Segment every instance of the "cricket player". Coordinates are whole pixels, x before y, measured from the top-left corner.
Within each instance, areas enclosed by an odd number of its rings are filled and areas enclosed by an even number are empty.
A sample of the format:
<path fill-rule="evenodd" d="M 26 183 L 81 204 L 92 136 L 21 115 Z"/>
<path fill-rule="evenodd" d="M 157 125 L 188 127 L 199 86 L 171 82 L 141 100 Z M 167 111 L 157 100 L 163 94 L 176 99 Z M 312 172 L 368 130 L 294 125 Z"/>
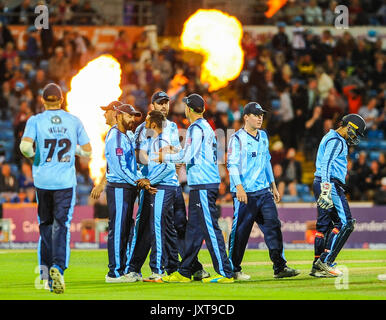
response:
<path fill-rule="evenodd" d="M 280 221 L 275 203 L 280 201 L 280 196 L 274 180 L 270 159 L 268 138 L 266 132 L 262 130 L 263 116 L 266 112 L 257 102 L 250 102 L 244 106 L 243 115 L 244 127 L 233 134 L 229 142 L 227 166 L 230 177 L 230 185 L 234 203 L 234 212 L 232 229 L 229 239 L 229 256 L 236 280 L 249 280 L 250 276 L 241 272 L 241 263 L 254 221 L 258 224 L 268 248 L 270 258 L 273 263 L 274 278 L 292 277 L 298 275 L 299 271 L 288 267 L 285 261 Z"/>
<path fill-rule="evenodd" d="M 169 208 L 174 214 L 172 224 L 166 223 L 167 234 L 169 234 L 173 237 L 173 233 L 177 232 L 177 252 L 173 248 L 169 246 L 170 253 L 167 257 L 167 261 L 165 266 L 168 274 L 174 273 L 178 266 L 178 253 L 183 257 L 185 244 L 184 240 L 187 221 L 185 203 L 182 192 L 182 189 L 178 181 L 177 189 L 177 193 L 173 203 Z M 133 239 L 141 243 L 141 249 L 137 250 L 135 256 L 131 259 L 132 266 L 128 268 L 134 273 L 131 274 L 133 278 L 138 280 L 140 277 L 140 269 L 146 259 L 150 246 L 150 237 L 146 245 L 143 239 L 143 233 L 147 233 L 140 225 L 148 220 L 144 209 L 140 220 L 137 216 L 138 226 L 134 229 L 135 234 L 138 230 L 138 235 L 134 234 Z M 149 160 L 147 147 L 148 145 L 147 140 L 151 138 L 146 127 L 146 121 L 137 127 L 135 134 L 137 160 L 142 168 L 142 172 L 145 177 L 148 173 L 148 168 L 147 164 Z M 181 150 L 177 125 L 173 122 L 166 119 L 163 124 L 162 133 L 162 140 L 177 151 Z M 164 91 L 157 91 L 152 95 L 150 109 L 161 112 L 165 118 L 168 116 L 170 98 Z M 192 261 L 193 278 L 198 281 L 211 276 L 208 272 L 204 270 L 197 257 Z M 154 274 L 144 281 L 159 281 L 159 273 L 153 272 Z M 178 168 L 180 164 L 177 164 L 174 169 Z M 141 199 L 146 200 L 143 196 Z"/>
<path fill-rule="evenodd" d="M 110 126 L 111 127 L 115 125 L 116 123 L 116 114 L 115 107 L 122 105 L 122 102 L 118 101 L 113 101 L 106 106 L 101 106 L 100 108 L 104 111 L 104 116 L 106 120 L 106 124 Z M 107 183 L 106 176 L 106 172 L 104 172 L 102 180 L 100 181 L 98 185 L 94 186 L 94 187 L 91 192 L 90 195 L 93 199 L 99 199 L 100 196 L 102 192 L 105 188 Z"/>
<path fill-rule="evenodd" d="M 42 279 L 46 280 L 50 290 L 58 294 L 63 293 L 65 289 L 64 272 L 68 267 L 70 254 L 70 226 L 76 200 L 75 188 L 76 184 L 75 155 L 87 157 L 91 156 L 91 148 L 90 141 L 80 119 L 61 109 L 63 97 L 61 88 L 54 83 L 50 83 L 45 86 L 42 95 L 42 101 L 46 111 L 29 118 L 20 144 L 20 150 L 25 157 L 33 161 L 33 176 L 38 205 L 38 218 L 40 235 L 38 247 L 38 258 Z M 35 151 L 33 146 L 35 142 Z"/>
<path fill-rule="evenodd" d="M 179 270 L 161 279 L 165 282 L 190 282 L 192 274 L 192 263 L 199 251 L 204 239 L 208 248 L 217 275 L 202 279 L 202 282 L 225 283 L 230 283 L 234 282 L 232 269 L 227 255 L 223 236 L 217 221 L 217 211 L 216 202 L 220 180 L 217 162 L 217 143 L 214 131 L 203 117 L 205 109 L 203 98 L 197 94 L 192 94 L 183 99 L 185 106 L 185 115 L 191 124 L 187 131 L 185 148 L 176 153 L 159 153 L 159 161 L 164 162 L 185 163 L 187 167 L 188 184 L 191 189 L 189 195 L 189 212 L 185 238 L 185 250 Z"/>
<path fill-rule="evenodd" d="M 177 232 L 171 232 L 167 226 L 174 228 L 173 224 L 174 214 L 172 208 L 177 196 L 177 189 L 179 185 L 174 163 L 159 163 L 149 160 L 145 166 L 146 177 L 150 184 L 157 189 L 157 193 L 153 195 L 145 190 L 140 218 L 137 217 L 135 230 L 139 231 L 134 233 L 135 243 L 131 257 L 129 271 L 135 274 L 129 274 L 133 277 L 137 277 L 151 247 L 150 261 L 151 275 L 142 281 L 149 282 L 162 282 L 161 278 L 164 274 L 166 262 L 169 264 L 169 268 L 177 269 L 178 264 L 177 249 Z M 140 147 L 140 152 L 145 152 L 148 159 L 154 158 L 162 148 L 170 146 L 168 139 L 164 138 L 163 125 L 166 121 L 164 114 L 159 111 L 153 110 L 147 115 L 145 128 L 149 137 Z M 141 182 L 137 186 L 142 187 Z"/>
<path fill-rule="evenodd" d="M 310 275 L 316 277 L 336 277 L 342 275 L 342 272 L 335 267 L 334 261 L 350 235 L 354 229 L 355 223 L 355 219 L 352 218 L 348 202 L 345 196 L 344 184 L 347 172 L 347 166 L 348 146 L 357 145 L 359 142 L 359 137 L 363 137 L 366 129 L 366 125 L 364 119 L 360 116 L 356 114 L 348 114 L 342 118 L 341 126 L 335 130 L 331 129 L 322 139 L 317 152 L 315 177 L 313 187 L 318 213 L 316 228 L 316 233 L 314 245 L 315 255 Z"/>
<path fill-rule="evenodd" d="M 133 222 L 132 218 L 134 205 L 137 195 L 137 181 L 140 177 L 137 168 L 137 164 L 135 155 L 134 140 L 126 133 L 131 130 L 136 117 L 140 117 L 141 113 L 135 110 L 131 105 L 124 104 L 115 107 L 117 123 L 109 131 L 105 139 L 105 155 L 107 163 L 106 174 L 107 183 L 106 190 L 107 202 L 109 213 L 108 254 L 109 262 L 108 266 L 109 270 L 105 278 L 106 283 L 129 282 L 124 272 L 129 244 L 129 237 Z"/>

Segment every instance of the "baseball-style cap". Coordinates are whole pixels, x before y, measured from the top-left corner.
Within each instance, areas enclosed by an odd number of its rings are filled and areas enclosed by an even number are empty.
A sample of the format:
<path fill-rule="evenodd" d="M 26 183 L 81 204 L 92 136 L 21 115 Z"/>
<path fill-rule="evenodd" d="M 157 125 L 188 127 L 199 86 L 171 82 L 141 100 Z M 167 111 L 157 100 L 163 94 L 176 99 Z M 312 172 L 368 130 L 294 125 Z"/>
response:
<path fill-rule="evenodd" d="M 114 107 L 114 111 L 115 110 L 121 113 L 125 113 L 136 116 L 142 116 L 142 113 L 134 109 L 134 107 L 128 104 L 121 104 L 121 105 Z"/>
<path fill-rule="evenodd" d="M 45 101 L 48 102 L 52 102 L 56 103 L 60 101 L 63 98 L 61 89 L 57 84 L 53 83 L 49 83 L 44 87 L 42 96 Z"/>
<path fill-rule="evenodd" d="M 164 100 L 170 100 L 169 96 L 163 91 L 158 91 L 152 95 L 151 101 L 152 105 L 154 102 L 159 103 Z"/>
<path fill-rule="evenodd" d="M 194 110 L 197 113 L 201 113 L 204 111 L 205 107 L 204 99 L 199 95 L 194 93 L 182 99 L 182 101 L 190 108 Z"/>
<path fill-rule="evenodd" d="M 110 102 L 107 106 L 100 106 L 101 109 L 105 111 L 110 110 L 115 110 L 115 107 L 122 105 L 122 102 L 118 101 L 114 101 Z"/>
<path fill-rule="evenodd" d="M 262 108 L 259 103 L 254 102 L 250 102 L 244 106 L 243 115 L 251 114 L 260 115 L 266 113 L 267 111 Z"/>

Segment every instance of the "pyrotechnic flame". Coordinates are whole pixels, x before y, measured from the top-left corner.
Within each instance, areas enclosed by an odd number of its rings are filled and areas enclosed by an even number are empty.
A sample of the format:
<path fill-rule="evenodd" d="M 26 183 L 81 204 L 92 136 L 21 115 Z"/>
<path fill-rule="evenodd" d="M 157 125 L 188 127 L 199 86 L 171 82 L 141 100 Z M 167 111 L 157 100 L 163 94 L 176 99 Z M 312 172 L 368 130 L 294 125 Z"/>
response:
<path fill-rule="evenodd" d="M 91 61 L 74 76 L 71 81 L 71 89 L 67 95 L 67 108 L 70 113 L 80 118 L 90 139 L 92 150 L 92 156 L 89 165 L 91 178 L 97 184 L 102 178 L 103 170 L 106 166 L 104 154 L 104 138 L 109 128 L 105 123 L 104 112 L 100 107 L 106 105 L 120 97 L 123 91 L 120 89 L 121 75 L 121 69 L 120 65 L 116 59 L 109 55 L 103 55 Z"/>
<path fill-rule="evenodd" d="M 265 12 L 265 16 L 268 18 L 270 18 L 287 3 L 288 0 L 268 0 L 267 4 L 269 8 L 267 9 L 269 10 Z"/>
<path fill-rule="evenodd" d="M 202 54 L 204 57 L 201 74 L 201 82 L 209 84 L 209 91 L 214 91 L 226 86 L 228 82 L 239 76 L 243 66 L 244 54 L 241 45 L 241 41 L 243 32 L 241 23 L 234 17 L 217 10 L 204 10 L 200 9 L 195 13 L 185 22 L 181 38 L 181 48 Z"/>

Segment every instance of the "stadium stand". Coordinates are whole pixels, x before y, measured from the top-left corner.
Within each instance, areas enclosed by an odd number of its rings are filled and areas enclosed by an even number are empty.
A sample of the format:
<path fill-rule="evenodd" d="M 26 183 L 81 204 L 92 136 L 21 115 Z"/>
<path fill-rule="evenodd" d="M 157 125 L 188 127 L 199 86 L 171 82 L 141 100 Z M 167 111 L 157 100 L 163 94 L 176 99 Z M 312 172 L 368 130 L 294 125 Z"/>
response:
<path fill-rule="evenodd" d="M 333 1 L 291 1 L 270 21 L 275 23 L 272 37 L 262 37 L 252 32 L 244 32 L 242 43 L 245 54 L 244 67 L 239 77 L 230 83 L 227 87 L 216 92 L 209 92 L 199 79 L 200 65 L 193 59 L 187 59 L 176 44 L 175 38 L 167 36 L 168 25 L 164 26 L 158 37 L 159 51 L 153 50 L 145 32 L 139 42 L 133 43 L 121 32 L 109 52 L 120 61 L 122 68 L 122 101 L 127 102 L 146 112 L 152 93 L 157 89 L 168 91 L 178 88 L 171 101 L 170 119 L 176 122 L 179 128 L 186 128 L 188 124 L 183 114 L 182 97 L 194 92 L 200 93 L 206 100 L 206 118 L 214 129 L 241 128 L 241 107 L 248 101 L 257 101 L 270 111 L 264 125 L 270 137 L 273 164 L 276 168 L 278 181 L 282 183 L 283 202 L 314 202 L 311 185 L 313 179 L 315 152 L 320 140 L 327 131 L 338 126 L 340 118 L 347 113 L 359 111 L 370 124 L 366 137 L 354 148 L 350 157 L 351 165 L 347 179 L 347 188 L 350 200 L 371 201 L 382 187 L 381 181 L 386 175 L 386 133 L 385 104 L 386 80 L 385 51 L 382 45 L 382 37 L 371 26 L 385 26 L 385 8 L 382 1 L 362 1 L 349 3 L 351 25 L 369 26 L 367 37 L 354 37 L 348 29 L 340 36 L 329 30 L 315 31 L 309 26 L 329 24 Z M 17 148 L 28 116 L 42 111 L 40 92 L 48 81 L 59 81 L 64 89 L 68 90 L 71 78 L 89 61 L 102 52 L 96 52 L 91 40 L 77 32 L 75 25 L 101 25 L 99 9 L 90 7 L 90 1 L 51 1 L 53 13 L 50 19 L 53 27 L 57 25 L 73 25 L 73 30 L 64 32 L 61 38 L 47 38 L 47 34 L 32 27 L 28 21 L 5 12 L 19 12 L 16 7 L 7 7 L 0 1 L 0 160 L 2 168 L 10 163 L 11 173 L 18 182 L 20 177 L 23 160 Z M 23 202 L 35 201 L 30 190 L 8 190 L 9 175 L 2 172 L 0 176 L 0 202 Z M 92 184 L 86 164 L 78 162 L 78 204 L 88 204 Z M 15 24 L 28 26 L 29 51 L 21 50 L 10 32 Z M 229 179 L 225 165 L 221 165 L 222 186 L 219 202 L 229 202 Z M 294 37 L 288 37 L 287 26 L 296 24 L 303 29 Z M 296 150 L 293 157 L 296 169 L 291 163 L 289 171 L 286 155 L 290 149 Z M 252 23 L 266 20 L 255 15 L 248 20 Z M 179 176 L 185 189 L 184 172 Z M 368 14 L 361 14 L 365 7 Z"/>

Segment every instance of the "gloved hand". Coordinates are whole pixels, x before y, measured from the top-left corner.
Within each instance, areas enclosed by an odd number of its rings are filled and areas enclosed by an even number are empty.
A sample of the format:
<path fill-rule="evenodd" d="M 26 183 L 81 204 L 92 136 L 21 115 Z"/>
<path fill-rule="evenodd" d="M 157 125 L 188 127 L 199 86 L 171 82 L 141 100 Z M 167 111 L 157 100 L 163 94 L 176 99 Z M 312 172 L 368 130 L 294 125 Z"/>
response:
<path fill-rule="evenodd" d="M 334 206 L 333 203 L 331 195 L 332 186 L 331 183 L 327 182 L 323 182 L 325 183 L 321 183 L 321 193 L 317 201 L 317 204 L 320 208 L 325 209 L 330 209 Z"/>

